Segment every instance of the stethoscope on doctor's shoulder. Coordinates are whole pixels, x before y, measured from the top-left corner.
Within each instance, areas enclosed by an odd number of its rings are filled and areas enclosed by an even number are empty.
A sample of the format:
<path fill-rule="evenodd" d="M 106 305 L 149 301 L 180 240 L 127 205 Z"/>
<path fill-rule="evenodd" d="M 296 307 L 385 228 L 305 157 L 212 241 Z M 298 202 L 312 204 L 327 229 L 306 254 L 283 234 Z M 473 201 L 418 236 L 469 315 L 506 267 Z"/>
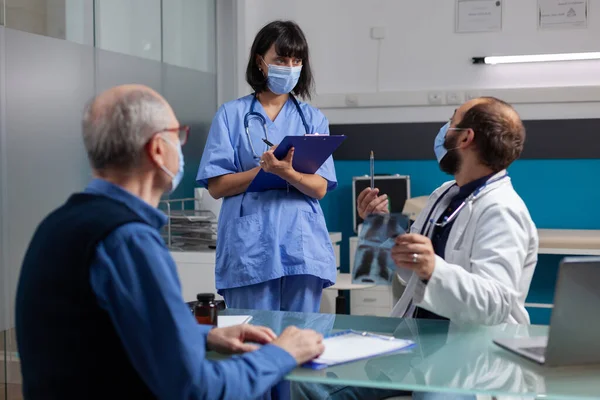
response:
<path fill-rule="evenodd" d="M 443 228 L 455 220 L 460 212 L 465 206 L 468 203 L 474 201 L 477 196 L 484 188 L 493 183 L 509 177 L 507 172 L 504 175 L 487 181 L 479 187 L 469 196 L 453 211 L 451 215 L 444 217 L 441 222 L 435 222 L 431 216 L 436 209 L 440 202 L 451 189 L 456 186 L 456 184 L 452 185 L 442 193 L 440 197 L 436 201 L 430 210 L 425 221 L 426 221 L 420 232 L 421 235 L 428 235 L 431 228 Z"/>
<path fill-rule="evenodd" d="M 244 119 L 244 126 L 247 137 L 253 154 L 256 159 L 260 159 L 260 156 L 256 152 L 253 146 L 249 131 L 249 121 L 253 118 L 259 119 L 262 124 L 264 132 L 265 139 L 269 142 L 267 126 L 266 120 L 264 116 L 258 112 L 254 111 L 255 104 L 257 100 L 257 95 L 254 93 L 249 112 L 245 114 Z M 299 103 L 294 96 L 290 93 L 289 95 L 295 106 L 300 116 L 306 132 L 306 134 L 310 134 L 309 127 L 307 123 L 304 115 L 300 107 Z"/>

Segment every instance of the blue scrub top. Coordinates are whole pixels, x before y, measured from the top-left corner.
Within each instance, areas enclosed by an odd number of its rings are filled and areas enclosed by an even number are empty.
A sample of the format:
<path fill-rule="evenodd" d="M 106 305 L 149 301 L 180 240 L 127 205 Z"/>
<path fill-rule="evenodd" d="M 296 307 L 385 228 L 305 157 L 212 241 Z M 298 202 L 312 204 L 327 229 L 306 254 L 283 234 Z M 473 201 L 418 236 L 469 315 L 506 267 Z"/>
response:
<path fill-rule="evenodd" d="M 290 186 L 290 190 L 271 190 L 263 192 L 246 193 L 224 198 L 219 216 L 216 257 L 216 286 L 218 290 L 252 285 L 285 276 L 305 274 L 316 276 L 324 280 L 324 287 L 333 285 L 336 276 L 335 257 L 319 201 L 305 195 Z M 259 165 L 252 152 L 244 126 L 244 116 L 249 112 L 253 95 L 249 95 L 227 103 L 219 108 L 213 120 L 198 172 L 197 181 L 200 186 L 207 187 L 209 178 L 246 171 Z M 267 122 L 268 139 L 273 143 L 280 143 L 286 135 L 303 136 L 306 132 L 299 113 L 292 100 L 288 99 L 274 122 L 270 120 L 260 102 L 256 101 L 254 111 L 261 113 Z M 303 102 L 299 102 L 310 129 L 310 133 L 329 134 L 328 121 L 321 111 Z M 255 151 L 259 156 L 268 149 L 262 140 L 264 133 L 260 119 L 252 118 L 249 123 L 249 132 Z M 328 181 L 328 192 L 337 186 L 335 170 L 331 156 L 316 173 Z"/>

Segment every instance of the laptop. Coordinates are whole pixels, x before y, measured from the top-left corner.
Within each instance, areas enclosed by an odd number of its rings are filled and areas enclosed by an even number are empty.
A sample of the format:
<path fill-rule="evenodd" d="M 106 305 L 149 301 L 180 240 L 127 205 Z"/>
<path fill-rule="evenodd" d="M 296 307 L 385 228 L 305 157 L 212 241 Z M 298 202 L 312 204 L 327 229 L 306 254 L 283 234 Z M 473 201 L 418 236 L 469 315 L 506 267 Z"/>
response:
<path fill-rule="evenodd" d="M 555 292 L 554 305 L 547 337 L 530 337 L 495 339 L 494 343 L 498 346 L 546 366 L 560 366 L 590 364 L 600 364 L 600 257 L 568 257 L 561 260 Z"/>

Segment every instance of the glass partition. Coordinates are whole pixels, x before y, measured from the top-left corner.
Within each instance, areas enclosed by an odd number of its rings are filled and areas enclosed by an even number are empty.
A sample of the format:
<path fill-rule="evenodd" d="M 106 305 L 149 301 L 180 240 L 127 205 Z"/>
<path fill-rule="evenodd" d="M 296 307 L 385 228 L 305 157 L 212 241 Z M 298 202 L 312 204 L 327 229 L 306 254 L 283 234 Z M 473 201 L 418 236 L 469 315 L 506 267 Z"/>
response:
<path fill-rule="evenodd" d="M 161 15 L 161 0 L 102 0 L 95 2 L 95 43 L 97 48 L 158 61 L 162 60 Z"/>
<path fill-rule="evenodd" d="M 0 400 L 22 399 L 20 368 L 14 325 L 14 303 L 22 259 L 36 227 L 49 212 L 63 203 L 70 194 L 83 189 L 91 176 L 81 138 L 80 122 L 83 106 L 93 95 L 112 86 L 127 83 L 147 84 L 159 92 L 169 101 L 181 123 L 192 126 L 190 140 L 184 148 L 187 169 L 184 178 L 174 197 L 192 197 L 196 173 L 210 124 L 217 107 L 216 78 L 216 0 L 0 0 L 0 57 Z"/>
<path fill-rule="evenodd" d="M 93 0 L 2 0 L 5 4 L 4 8 L 5 22 L 6 27 L 27 32 L 59 39 L 64 39 L 82 44 L 93 45 Z"/>
<path fill-rule="evenodd" d="M 163 30 L 163 61 L 169 64 L 211 73 L 216 71 L 216 0 L 162 0 Z"/>

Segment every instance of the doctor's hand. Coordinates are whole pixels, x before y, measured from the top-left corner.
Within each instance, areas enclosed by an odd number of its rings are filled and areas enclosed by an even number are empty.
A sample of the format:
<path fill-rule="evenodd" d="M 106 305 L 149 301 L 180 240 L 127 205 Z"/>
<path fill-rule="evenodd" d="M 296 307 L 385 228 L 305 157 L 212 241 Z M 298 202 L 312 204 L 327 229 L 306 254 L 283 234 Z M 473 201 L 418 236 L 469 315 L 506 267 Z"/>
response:
<path fill-rule="evenodd" d="M 391 251 L 391 256 L 397 266 L 412 270 L 423 280 L 429 280 L 431 277 L 435 268 L 435 253 L 431 241 L 428 237 L 418 234 L 405 234 L 398 236 L 395 240 L 395 244 Z"/>
<path fill-rule="evenodd" d="M 292 356 L 296 361 L 300 365 L 312 360 L 321 355 L 324 351 L 323 336 L 317 332 L 312 330 L 302 330 L 294 326 L 290 326 L 284 330 L 284 331 L 272 344 L 281 348 Z"/>
<path fill-rule="evenodd" d="M 222 354 L 235 354 L 253 351 L 259 348 L 257 345 L 245 342 L 252 342 L 262 344 L 267 344 L 272 342 L 276 337 L 275 333 L 270 328 L 263 327 L 245 324 L 222 328 L 214 328 L 209 332 L 207 337 L 208 349 L 216 351 Z"/>
<path fill-rule="evenodd" d="M 274 156 L 274 152 L 276 145 L 263 154 L 259 163 L 260 167 L 266 172 L 272 173 L 281 177 L 285 179 L 288 174 L 293 171 L 292 162 L 293 161 L 294 149 L 293 147 L 289 150 L 287 156 L 281 160 L 279 160 Z"/>
<path fill-rule="evenodd" d="M 369 214 L 378 213 L 388 213 L 388 198 L 386 194 L 378 196 L 380 190 L 376 188 L 372 190 L 368 187 L 362 191 L 359 195 L 357 199 L 357 210 L 360 217 L 364 220 Z"/>

